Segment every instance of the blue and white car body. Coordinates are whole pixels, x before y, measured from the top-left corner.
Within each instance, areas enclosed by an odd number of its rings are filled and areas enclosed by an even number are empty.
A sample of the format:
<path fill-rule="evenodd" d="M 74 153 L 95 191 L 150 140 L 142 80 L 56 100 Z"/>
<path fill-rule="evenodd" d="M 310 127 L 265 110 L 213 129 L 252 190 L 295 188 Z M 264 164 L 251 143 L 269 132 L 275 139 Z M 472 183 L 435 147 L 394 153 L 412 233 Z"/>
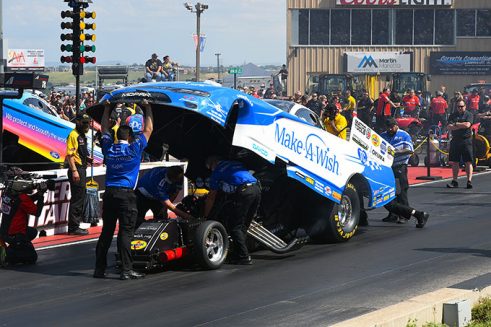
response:
<path fill-rule="evenodd" d="M 301 202 L 303 195 L 312 192 L 334 204 L 342 203 L 343 195 L 349 183 L 356 184 L 356 192 L 367 201 L 367 205 L 362 204 L 362 209 L 376 208 L 385 205 L 395 198 L 395 181 L 391 166 L 393 159 L 393 149 L 377 134 L 355 117 L 351 130 L 349 140 L 343 140 L 304 120 L 248 95 L 232 89 L 213 86 L 203 83 L 163 82 L 140 84 L 120 89 L 105 95 L 98 106 L 89 109 L 89 113 L 97 119 L 102 115 L 102 105 L 103 101 L 136 103 L 146 98 L 152 105 L 154 116 L 154 131 L 149 143 L 148 152 L 155 155 L 157 150 L 163 143 L 170 144 L 169 153 L 180 159 L 187 158 L 190 162 L 202 160 L 208 155 L 220 153 L 225 155 L 232 149 L 245 149 L 273 167 L 282 167 L 285 176 L 302 184 L 304 192 L 296 197 Z"/>

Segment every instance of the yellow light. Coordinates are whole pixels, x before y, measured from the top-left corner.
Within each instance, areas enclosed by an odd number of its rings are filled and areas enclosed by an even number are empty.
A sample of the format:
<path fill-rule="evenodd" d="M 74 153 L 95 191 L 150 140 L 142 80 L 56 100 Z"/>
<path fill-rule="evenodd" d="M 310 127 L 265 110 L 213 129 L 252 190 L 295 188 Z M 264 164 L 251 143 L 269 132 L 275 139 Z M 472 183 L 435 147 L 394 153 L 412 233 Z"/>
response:
<path fill-rule="evenodd" d="M 80 22 L 80 24 L 79 25 L 81 30 L 85 29 L 86 25 L 84 22 Z"/>

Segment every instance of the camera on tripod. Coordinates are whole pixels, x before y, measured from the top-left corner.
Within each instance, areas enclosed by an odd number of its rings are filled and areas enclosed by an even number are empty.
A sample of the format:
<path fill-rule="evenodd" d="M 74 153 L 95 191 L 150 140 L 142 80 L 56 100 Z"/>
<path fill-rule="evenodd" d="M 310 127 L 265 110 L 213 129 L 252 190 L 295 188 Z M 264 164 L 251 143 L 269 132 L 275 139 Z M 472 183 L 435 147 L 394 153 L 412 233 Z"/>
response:
<path fill-rule="evenodd" d="M 42 193 L 48 190 L 55 190 L 55 180 L 51 178 L 56 176 L 49 175 L 41 175 L 24 171 L 17 167 L 12 167 L 0 166 L 0 190 L 5 190 L 6 193 L 13 194 L 31 194 L 36 190 Z"/>

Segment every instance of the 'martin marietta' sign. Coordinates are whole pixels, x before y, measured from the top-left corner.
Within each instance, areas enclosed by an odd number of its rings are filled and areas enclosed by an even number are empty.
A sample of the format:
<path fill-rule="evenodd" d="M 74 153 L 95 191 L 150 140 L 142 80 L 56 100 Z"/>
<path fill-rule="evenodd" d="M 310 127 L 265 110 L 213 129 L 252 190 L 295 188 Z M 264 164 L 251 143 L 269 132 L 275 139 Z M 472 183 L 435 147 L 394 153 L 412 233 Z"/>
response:
<path fill-rule="evenodd" d="M 452 6 L 454 0 L 336 0 L 336 5 L 345 6 Z"/>

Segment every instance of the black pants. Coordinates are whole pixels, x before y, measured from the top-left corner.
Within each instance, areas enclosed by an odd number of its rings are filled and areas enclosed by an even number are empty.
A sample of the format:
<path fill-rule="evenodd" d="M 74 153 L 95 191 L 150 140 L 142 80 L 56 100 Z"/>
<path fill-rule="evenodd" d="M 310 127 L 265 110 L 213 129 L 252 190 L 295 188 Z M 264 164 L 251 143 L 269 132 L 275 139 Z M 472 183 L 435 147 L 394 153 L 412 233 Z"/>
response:
<path fill-rule="evenodd" d="M 138 212 L 137 219 L 135 227 L 135 231 L 145 220 L 145 216 L 148 210 L 152 211 L 154 219 L 159 220 L 168 218 L 167 212 L 167 208 L 163 205 L 161 201 L 145 197 L 142 193 L 137 190 L 135 192 L 137 199 L 137 208 Z"/>
<path fill-rule="evenodd" d="M 386 205 L 384 206 L 389 212 L 403 217 L 407 219 L 411 219 L 412 212 L 414 209 L 409 206 L 408 197 L 407 193 L 409 188 L 407 173 L 407 165 L 400 165 L 402 166 L 392 167 L 392 168 L 396 182 L 396 188 L 397 190 L 395 199 Z"/>
<path fill-rule="evenodd" d="M 68 171 L 68 177 L 70 186 L 71 194 L 70 205 L 69 209 L 68 222 L 68 231 L 70 232 L 74 231 L 78 229 L 83 217 L 83 208 L 85 200 L 86 192 L 86 168 L 77 165 L 77 170 L 81 180 L 77 183 L 73 182 L 73 175 L 70 169 Z"/>
<path fill-rule="evenodd" d="M 385 124 L 386 120 L 391 117 L 389 116 L 381 116 L 377 115 L 376 118 L 376 122 L 375 131 L 378 133 L 380 133 L 386 130 L 387 128 Z"/>
<path fill-rule="evenodd" d="M 228 231 L 234 242 L 234 251 L 239 258 L 247 257 L 249 254 L 246 244 L 247 232 L 248 228 L 258 209 L 261 197 L 261 191 L 258 184 L 255 184 L 239 188 L 232 196 L 233 203 L 230 214 L 227 219 L 226 224 Z"/>
<path fill-rule="evenodd" d="M 372 124 L 370 112 L 370 110 L 366 109 L 358 109 L 357 114 L 359 119 L 368 126 L 371 126 Z"/>
<path fill-rule="evenodd" d="M 107 266 L 107 254 L 111 244 L 117 222 L 119 219 L 119 229 L 117 241 L 119 255 L 122 261 L 123 270 L 127 271 L 132 269 L 132 260 L 130 246 L 134 231 L 137 215 L 136 195 L 133 190 L 120 188 L 109 188 L 106 188 L 103 198 L 103 212 L 102 216 L 103 222 L 103 226 L 101 234 L 96 247 L 96 269 L 104 271 Z"/>

